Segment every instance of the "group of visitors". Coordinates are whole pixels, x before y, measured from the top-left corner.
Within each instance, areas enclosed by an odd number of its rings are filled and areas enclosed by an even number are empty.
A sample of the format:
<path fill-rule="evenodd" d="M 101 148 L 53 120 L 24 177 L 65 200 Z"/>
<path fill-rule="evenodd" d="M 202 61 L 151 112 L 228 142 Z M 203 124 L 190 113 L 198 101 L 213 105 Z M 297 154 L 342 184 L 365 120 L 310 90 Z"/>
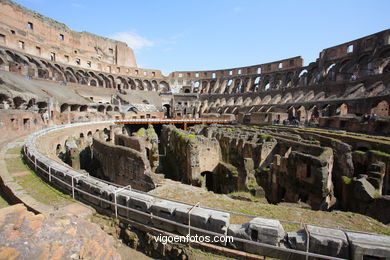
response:
<path fill-rule="evenodd" d="M 366 113 L 362 116 L 362 123 L 368 122 L 368 121 L 373 119 L 374 120 L 378 117 L 376 113 L 371 113 L 373 114 L 369 115 Z"/>

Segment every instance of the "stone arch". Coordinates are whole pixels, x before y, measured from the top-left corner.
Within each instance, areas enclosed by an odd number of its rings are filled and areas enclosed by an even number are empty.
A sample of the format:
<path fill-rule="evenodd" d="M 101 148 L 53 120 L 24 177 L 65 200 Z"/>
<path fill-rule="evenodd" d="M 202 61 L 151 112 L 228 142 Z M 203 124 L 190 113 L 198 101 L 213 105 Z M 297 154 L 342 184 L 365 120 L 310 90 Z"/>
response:
<path fill-rule="evenodd" d="M 233 80 L 231 79 L 227 79 L 226 87 L 225 89 L 225 93 L 231 93 L 233 89 Z"/>
<path fill-rule="evenodd" d="M 294 75 L 295 75 L 294 72 L 290 72 L 292 71 L 288 72 L 287 72 L 285 76 L 285 80 L 284 85 L 285 87 L 289 88 L 294 86 L 294 81 L 293 83 Z"/>
<path fill-rule="evenodd" d="M 149 80 L 144 80 L 143 83 L 145 87 L 145 90 L 152 91 L 153 89 L 153 87 Z"/>
<path fill-rule="evenodd" d="M 290 106 L 287 110 L 288 116 L 288 120 L 290 120 L 290 121 L 294 119 L 295 119 L 296 115 L 296 108 L 295 110 L 294 106 Z"/>
<path fill-rule="evenodd" d="M 270 95 L 268 95 L 264 97 L 260 103 L 260 104 L 265 105 L 265 104 L 269 104 L 269 103 L 271 100 L 272 99 Z"/>
<path fill-rule="evenodd" d="M 60 107 L 60 112 L 62 113 L 68 111 L 69 105 L 67 103 L 63 103 Z"/>
<path fill-rule="evenodd" d="M 292 95 L 289 91 L 289 93 L 285 94 L 281 100 L 280 99 L 280 104 L 284 104 L 287 103 L 292 100 Z"/>
<path fill-rule="evenodd" d="M 89 86 L 93 86 L 96 87 L 97 85 L 97 81 L 96 80 L 92 78 L 92 79 L 89 80 L 88 84 Z"/>
<path fill-rule="evenodd" d="M 78 84 L 87 85 L 89 81 L 88 82 L 88 77 L 86 73 L 82 70 L 77 70 L 75 74 L 76 77 L 78 81 Z"/>
<path fill-rule="evenodd" d="M 136 90 L 137 88 L 136 84 L 133 79 L 129 78 L 128 77 L 127 83 L 128 81 L 129 88 L 132 90 Z"/>
<path fill-rule="evenodd" d="M 234 101 L 234 97 L 230 97 L 227 102 L 226 104 L 227 106 L 231 106 L 234 105 L 235 99 Z"/>
<path fill-rule="evenodd" d="M 124 89 L 129 89 L 129 86 L 127 82 L 123 77 L 119 76 L 118 76 L 115 81 L 116 85 L 113 87 L 116 88 L 119 90 Z"/>
<path fill-rule="evenodd" d="M 26 100 L 23 98 L 19 96 L 17 96 L 13 98 L 13 100 L 14 108 L 17 109 L 22 108 L 22 105 L 26 103 Z"/>
<path fill-rule="evenodd" d="M 155 91 L 159 91 L 159 86 L 156 80 L 152 80 L 151 85 L 152 85 L 152 89 Z"/>
<path fill-rule="evenodd" d="M 306 69 L 302 69 L 298 75 L 298 77 L 299 85 L 304 86 L 306 86 L 308 83 L 308 70 Z"/>
<path fill-rule="evenodd" d="M 264 76 L 264 77 L 261 84 L 263 90 L 265 90 L 265 91 L 271 88 L 271 80 L 270 82 L 271 78 L 270 75 L 268 75 Z"/>
<path fill-rule="evenodd" d="M 105 106 L 104 105 L 100 105 L 97 107 L 97 111 L 103 113 L 105 112 Z"/>
<path fill-rule="evenodd" d="M 371 114 L 375 114 L 379 116 L 383 116 L 385 117 L 389 116 L 389 104 L 386 100 L 382 100 L 375 105 L 377 106 L 372 107 L 370 111 Z"/>
<path fill-rule="evenodd" d="M 76 104 L 72 104 L 71 106 L 70 104 L 70 111 L 74 112 L 78 112 L 80 109 L 80 105 Z"/>
<path fill-rule="evenodd" d="M 202 103 L 200 111 L 202 112 L 200 113 L 205 113 L 205 112 L 208 108 L 208 100 L 204 100 Z"/>
<path fill-rule="evenodd" d="M 300 106 L 296 111 L 296 117 L 298 121 L 302 122 L 306 121 L 307 117 L 306 119 L 306 110 L 304 106 Z"/>
<path fill-rule="evenodd" d="M 76 77 L 73 72 L 73 71 L 67 69 L 65 72 L 65 77 L 67 82 L 78 83 L 78 81 Z"/>
<path fill-rule="evenodd" d="M 337 73 L 337 80 L 348 80 L 350 79 L 353 72 L 354 65 L 351 59 L 345 59 L 339 63 Z"/>
<path fill-rule="evenodd" d="M 242 80 L 239 78 L 237 78 L 234 80 L 232 93 L 239 93 L 242 85 Z"/>
<path fill-rule="evenodd" d="M 295 103 L 300 101 L 303 100 L 304 96 L 304 92 L 302 91 L 300 91 L 296 93 L 295 92 L 293 98 Z"/>
<path fill-rule="evenodd" d="M 220 100 L 220 106 L 225 106 L 226 104 L 226 100 L 227 99 L 223 98 L 221 99 Z"/>
<path fill-rule="evenodd" d="M 108 88 L 113 88 L 113 84 L 112 86 L 110 79 L 105 75 L 101 73 L 99 74 L 98 74 L 101 79 L 102 77 L 103 83 L 103 87 Z"/>
<path fill-rule="evenodd" d="M 103 82 L 102 78 L 94 73 L 94 72 L 91 71 L 87 73 L 91 78 L 92 76 L 92 79 L 90 79 L 89 85 L 91 85 L 92 81 L 93 78 L 95 82 L 92 84 L 96 84 L 92 86 L 96 86 L 103 87 Z"/>
<path fill-rule="evenodd" d="M 261 99 L 260 96 L 258 96 L 253 100 L 252 105 L 259 105 L 261 103 Z"/>
<path fill-rule="evenodd" d="M 199 81 L 195 81 L 193 84 L 193 93 L 198 93 L 200 84 Z"/>
<path fill-rule="evenodd" d="M 251 91 L 256 92 L 258 92 L 260 89 L 261 76 L 259 75 L 254 78 L 252 86 Z"/>
<path fill-rule="evenodd" d="M 136 87 L 136 89 L 139 90 L 144 90 L 144 85 L 143 85 L 141 80 L 140 79 L 136 79 L 134 80 Z"/>
<path fill-rule="evenodd" d="M 244 100 L 243 105 L 244 106 L 250 106 L 252 103 L 252 99 L 249 97 L 248 97 Z"/>
<path fill-rule="evenodd" d="M 347 115 L 348 113 L 348 105 L 346 103 L 342 103 L 341 105 L 337 107 L 336 111 L 336 115 Z"/>
<path fill-rule="evenodd" d="M 283 87 L 284 87 L 283 77 L 281 73 L 276 73 L 274 77 L 273 84 L 273 88 L 275 89 L 279 89 Z"/>
<path fill-rule="evenodd" d="M 212 80 L 209 82 L 209 86 L 208 93 L 214 93 L 215 91 L 215 89 L 217 82 L 216 80 Z"/>
<path fill-rule="evenodd" d="M 281 99 L 281 95 L 279 94 L 275 95 L 270 101 L 269 104 L 278 104 L 279 103 Z"/>
<path fill-rule="evenodd" d="M 321 91 L 322 92 L 317 93 L 313 99 L 314 100 L 319 101 L 324 100 L 326 95 L 325 96 L 325 92 Z"/>
<path fill-rule="evenodd" d="M 159 90 L 160 88 L 161 92 L 168 93 L 166 92 L 170 92 L 170 88 L 169 84 L 165 81 L 160 81 L 159 86 Z"/>
<path fill-rule="evenodd" d="M 314 91 L 312 90 L 308 92 L 303 99 L 303 101 L 306 101 L 304 102 L 308 101 L 313 100 L 314 96 Z"/>
<path fill-rule="evenodd" d="M 237 98 L 234 104 L 234 105 L 238 105 L 239 106 L 243 104 L 243 99 L 241 96 Z"/>

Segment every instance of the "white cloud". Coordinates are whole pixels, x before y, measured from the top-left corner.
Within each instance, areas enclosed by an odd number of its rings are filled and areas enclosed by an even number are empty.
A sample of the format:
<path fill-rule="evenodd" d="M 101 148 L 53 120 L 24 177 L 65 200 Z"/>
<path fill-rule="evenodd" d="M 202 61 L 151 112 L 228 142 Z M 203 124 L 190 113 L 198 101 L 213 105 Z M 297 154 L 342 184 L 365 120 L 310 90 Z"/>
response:
<path fill-rule="evenodd" d="M 233 8 L 233 11 L 237 13 L 237 12 L 241 12 L 242 10 L 243 9 L 239 6 L 237 6 Z"/>
<path fill-rule="evenodd" d="M 132 32 L 118 32 L 108 37 L 116 40 L 125 42 L 131 48 L 135 50 L 137 50 L 141 49 L 145 47 L 149 47 L 154 45 L 154 42 Z"/>
<path fill-rule="evenodd" d="M 79 3 L 73 2 L 75 3 L 71 3 L 70 5 L 75 8 L 83 8 L 84 6 Z"/>

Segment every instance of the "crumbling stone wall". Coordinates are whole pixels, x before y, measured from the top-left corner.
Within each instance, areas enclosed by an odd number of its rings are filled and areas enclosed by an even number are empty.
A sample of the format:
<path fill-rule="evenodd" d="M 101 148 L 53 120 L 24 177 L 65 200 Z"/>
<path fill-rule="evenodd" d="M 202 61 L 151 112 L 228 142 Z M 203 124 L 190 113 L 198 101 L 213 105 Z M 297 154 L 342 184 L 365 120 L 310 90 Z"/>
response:
<path fill-rule="evenodd" d="M 123 186 L 131 185 L 133 188 L 144 191 L 148 191 L 156 187 L 156 178 L 151 171 L 149 163 L 143 154 L 133 149 L 127 147 L 116 145 L 98 140 L 94 138 L 92 146 L 92 154 L 94 159 L 99 162 L 100 166 L 97 172 L 98 177 Z"/>
<path fill-rule="evenodd" d="M 147 160 L 148 160 L 152 171 L 155 173 L 159 165 L 159 156 L 158 137 L 151 124 L 147 129 L 142 128 L 131 136 L 123 134 L 116 134 L 114 138 L 115 138 L 115 144 L 131 148 L 145 155 Z"/>
<path fill-rule="evenodd" d="M 203 182 L 201 172 L 214 172 L 221 158 L 221 155 L 219 143 L 215 139 L 197 135 L 175 128 L 177 127 L 164 125 L 161 134 L 160 141 L 164 151 L 162 151 L 165 155 L 162 159 L 163 169 L 167 176 L 180 181 L 200 186 Z"/>

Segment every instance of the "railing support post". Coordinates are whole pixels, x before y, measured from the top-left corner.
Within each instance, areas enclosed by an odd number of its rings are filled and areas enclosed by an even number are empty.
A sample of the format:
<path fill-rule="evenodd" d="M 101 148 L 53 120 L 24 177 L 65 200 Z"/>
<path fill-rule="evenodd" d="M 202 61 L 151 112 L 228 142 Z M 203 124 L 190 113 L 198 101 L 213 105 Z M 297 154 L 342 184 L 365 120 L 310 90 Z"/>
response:
<path fill-rule="evenodd" d="M 72 187 L 72 194 L 73 200 L 75 198 L 74 191 L 74 179 L 72 175 L 71 179 Z"/>
<path fill-rule="evenodd" d="M 118 218 L 117 205 L 117 196 L 115 191 L 114 196 L 114 201 L 115 213 L 115 217 Z"/>
<path fill-rule="evenodd" d="M 190 233 L 191 229 L 191 216 L 190 218 L 192 210 L 200 204 L 200 202 L 197 202 L 188 212 L 188 229 L 189 245 L 190 247 L 191 237 Z"/>
<path fill-rule="evenodd" d="M 49 182 L 51 182 L 51 168 L 49 165 L 48 170 L 49 178 Z"/>

